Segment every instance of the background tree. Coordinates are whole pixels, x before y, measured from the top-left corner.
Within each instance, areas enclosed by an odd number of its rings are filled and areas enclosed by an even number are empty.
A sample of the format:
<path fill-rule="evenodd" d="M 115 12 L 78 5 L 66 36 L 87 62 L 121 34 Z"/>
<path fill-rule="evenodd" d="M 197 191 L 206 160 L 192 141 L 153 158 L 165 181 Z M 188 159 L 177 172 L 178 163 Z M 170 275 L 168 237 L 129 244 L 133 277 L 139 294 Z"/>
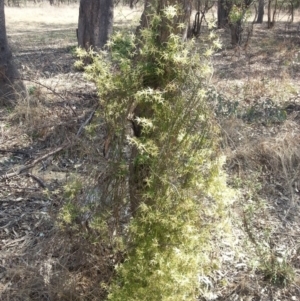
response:
<path fill-rule="evenodd" d="M 289 14 L 289 22 L 292 23 L 294 22 L 295 9 L 298 9 L 300 5 L 300 0 L 291 0 L 286 3 L 285 1 L 282 3 L 286 11 L 287 10 Z"/>
<path fill-rule="evenodd" d="M 106 43 L 113 30 L 113 0 L 80 0 L 79 16 L 78 29 L 77 35 L 78 41 L 78 46 L 87 50 L 91 47 L 97 49 L 101 49 Z"/>
<path fill-rule="evenodd" d="M 263 23 L 264 12 L 264 8 L 265 2 L 264 0 L 259 0 L 258 5 L 258 12 L 257 12 L 258 14 L 256 23 L 260 23 L 259 24 Z"/>
<path fill-rule="evenodd" d="M 233 46 L 240 45 L 242 41 L 243 25 L 245 18 L 250 6 L 253 2 L 253 0 L 218 0 L 218 28 L 222 28 L 226 26 L 230 27 L 231 35 L 231 43 Z"/>
<path fill-rule="evenodd" d="M 278 0 L 268 0 L 268 27 L 269 29 L 273 27 L 274 27 L 276 21 L 275 19 L 278 6 Z M 273 12 L 272 10 L 273 8 Z"/>
<path fill-rule="evenodd" d="M 24 93 L 25 89 L 23 85 L 19 79 L 18 80 L 19 75 L 13 63 L 12 58 L 12 54 L 9 48 L 7 39 L 6 30 L 5 18 L 4 7 L 4 0 L 0 0 L 0 97 L 5 103 L 9 103 L 11 101 L 16 99 L 18 93 Z"/>
<path fill-rule="evenodd" d="M 232 5 L 232 1 L 230 0 L 218 0 L 218 27 L 219 29 L 224 27 L 224 26 L 228 25 L 229 21 L 229 13 L 231 9 Z"/>
<path fill-rule="evenodd" d="M 210 0 L 197 0 L 196 7 L 196 12 L 193 24 L 192 30 L 192 34 L 195 36 L 196 36 L 200 35 L 201 27 L 204 19 L 206 21 L 205 17 L 207 12 L 215 5 L 215 2 Z"/>
<path fill-rule="evenodd" d="M 229 13 L 229 24 L 231 32 L 231 43 L 233 46 L 240 45 L 242 42 L 243 24 L 245 20 L 245 16 L 253 0 L 239 0 L 237 1 L 233 1 L 234 4 L 232 6 Z"/>

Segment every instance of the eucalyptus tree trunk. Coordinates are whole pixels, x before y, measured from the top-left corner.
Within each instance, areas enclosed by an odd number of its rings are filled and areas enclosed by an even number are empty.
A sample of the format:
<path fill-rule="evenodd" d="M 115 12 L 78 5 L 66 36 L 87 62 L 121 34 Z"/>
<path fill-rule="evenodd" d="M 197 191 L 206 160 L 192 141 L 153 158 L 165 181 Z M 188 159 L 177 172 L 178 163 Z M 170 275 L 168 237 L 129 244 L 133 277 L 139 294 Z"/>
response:
<path fill-rule="evenodd" d="M 231 31 L 231 44 L 234 46 L 240 46 L 242 42 L 242 34 L 244 29 L 243 26 L 243 20 L 246 13 L 253 1 L 254 0 L 244 0 L 239 4 L 238 8 L 240 9 L 240 15 L 238 19 L 231 21 L 233 20 L 229 20 L 230 22 L 229 26 Z"/>
<path fill-rule="evenodd" d="M 294 6 L 293 1 L 290 1 L 290 19 L 291 17 L 290 22 L 293 23 L 294 21 Z"/>
<path fill-rule="evenodd" d="M 268 0 L 268 27 L 269 29 L 272 28 L 274 24 L 273 25 L 271 13 L 271 8 L 272 0 Z"/>
<path fill-rule="evenodd" d="M 190 0 L 169 0 L 171 1 L 163 0 L 145 0 L 144 10 L 141 19 L 140 24 L 138 27 L 137 31 L 143 28 L 147 28 L 150 23 L 150 19 L 154 12 L 162 17 L 162 20 L 159 32 L 158 38 L 161 44 L 167 40 L 171 33 L 174 34 L 178 34 L 182 35 L 182 39 L 186 40 L 189 34 L 190 26 L 190 18 L 192 10 L 192 4 Z M 172 23 L 166 20 L 161 11 L 168 6 L 175 6 L 178 8 L 178 12 Z M 184 27 L 178 27 L 178 24 L 184 24 Z"/>
<path fill-rule="evenodd" d="M 140 48 L 143 44 L 143 39 L 140 33 L 141 30 L 150 27 L 152 19 L 159 17 L 161 21 L 158 26 L 156 40 L 158 48 L 163 47 L 166 43 L 171 35 L 180 35 L 184 42 L 188 37 L 190 29 L 190 20 L 192 4 L 189 0 L 146 0 L 143 13 L 141 17 L 140 24 L 137 29 L 137 37 L 139 38 Z M 132 145 L 129 166 L 129 189 L 131 209 L 132 214 L 135 215 L 141 201 L 141 192 L 149 173 L 149 169 L 146 164 L 142 165 L 136 164 L 137 159 L 139 152 L 135 146 Z M 132 122 L 133 131 L 134 136 L 143 139 L 142 126 L 135 121 L 139 118 L 148 118 L 151 120 L 154 116 L 150 105 L 143 105 L 139 104 L 134 108 Z M 157 89 L 164 88 L 162 81 L 159 80 L 153 75 L 150 80 L 145 78 L 144 84 L 145 88 Z M 176 7 L 177 11 L 176 15 L 171 20 L 166 17 L 163 10 L 171 6 Z M 146 59 L 138 55 L 134 58 L 136 62 Z M 150 59 L 151 63 L 155 61 L 155 57 Z"/>
<path fill-rule="evenodd" d="M 105 45 L 109 38 L 112 33 L 113 27 L 113 0 L 80 0 L 79 16 L 78 29 L 77 35 L 78 41 L 78 46 L 87 50 L 90 48 L 97 49 L 101 49 Z"/>
<path fill-rule="evenodd" d="M 0 104 L 11 104 L 15 101 L 19 94 L 24 95 L 25 89 L 22 83 L 19 79 L 19 75 L 13 63 L 12 58 L 12 54 L 9 48 L 7 39 L 6 30 L 5 20 L 4 5 L 4 0 L 0 0 Z"/>
<path fill-rule="evenodd" d="M 232 4 L 230 1 L 231 0 L 218 0 L 218 29 L 223 28 L 227 25 L 229 24 L 229 14 Z"/>
<path fill-rule="evenodd" d="M 242 26 L 242 22 L 243 21 L 239 20 L 235 22 L 231 24 L 230 23 L 231 38 L 231 42 L 232 46 L 236 46 L 241 45 L 242 34 L 243 30 Z"/>
<path fill-rule="evenodd" d="M 265 6 L 264 0 L 259 0 L 258 7 L 258 14 L 256 23 L 262 24 L 263 23 L 264 11 L 264 4 Z"/>
<path fill-rule="evenodd" d="M 275 24 L 276 15 L 277 11 L 278 4 L 278 0 L 275 0 L 274 3 L 273 13 L 272 22 L 272 26 L 276 25 Z"/>

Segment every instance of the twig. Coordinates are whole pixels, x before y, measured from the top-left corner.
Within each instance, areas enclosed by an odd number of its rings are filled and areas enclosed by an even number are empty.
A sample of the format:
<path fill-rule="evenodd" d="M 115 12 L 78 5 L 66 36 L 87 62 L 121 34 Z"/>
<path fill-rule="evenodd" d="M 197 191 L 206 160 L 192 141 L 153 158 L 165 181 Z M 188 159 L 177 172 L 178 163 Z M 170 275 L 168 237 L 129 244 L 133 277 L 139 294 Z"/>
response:
<path fill-rule="evenodd" d="M 258 247 L 258 244 L 252 232 L 248 223 L 247 218 L 245 212 L 243 212 L 243 223 L 246 233 L 247 233 L 250 240 L 254 245 Z"/>
<path fill-rule="evenodd" d="M 93 111 L 91 113 L 87 119 L 80 127 L 76 135 L 78 137 L 79 137 L 83 130 L 86 125 L 90 123 L 95 113 L 99 106 L 98 104 Z"/>
<path fill-rule="evenodd" d="M 3 226 L 0 226 L 0 229 L 4 229 L 8 227 L 12 224 L 12 221 L 9 221 L 8 223 Z"/>
<path fill-rule="evenodd" d="M 7 243 L 3 245 L 3 248 L 10 246 L 12 247 L 13 246 L 17 243 L 23 241 L 28 238 L 30 237 L 27 235 L 23 236 L 23 237 L 10 241 Z"/>
<path fill-rule="evenodd" d="M 66 102 L 69 107 L 72 111 L 75 116 L 77 116 L 77 114 L 70 104 L 62 95 L 51 88 L 41 83 L 34 80 L 24 78 L 20 77 L 14 79 L 25 81 L 31 82 L 33 83 L 41 86 L 52 92 L 52 93 L 60 98 L 65 102 Z"/>
<path fill-rule="evenodd" d="M 55 154 L 61 151 L 61 150 L 69 148 L 71 145 L 71 143 L 68 143 L 36 159 L 30 164 L 24 166 L 20 168 L 16 171 L 0 176 L 0 181 L 4 181 L 5 180 L 19 175 L 32 168 L 38 163 L 44 160 L 50 156 Z M 76 135 L 78 137 L 80 136 L 84 128 L 92 119 L 99 105 L 97 105 L 93 111 L 91 113 L 87 119 L 81 126 L 78 131 Z M 45 188 L 47 186 L 40 179 L 33 175 L 27 172 L 27 176 L 29 176 L 39 183 L 41 187 Z"/>
<path fill-rule="evenodd" d="M 30 173 L 27 173 L 26 176 L 30 177 L 36 181 L 42 188 L 46 188 L 46 186 L 42 180 L 36 176 Z"/>
<path fill-rule="evenodd" d="M 0 153 L 9 153 L 20 154 L 25 155 L 30 157 L 32 155 L 27 152 L 19 150 L 10 150 L 0 149 Z"/>
<path fill-rule="evenodd" d="M 9 188 L 14 189 L 24 190 L 35 191 L 39 190 L 39 188 L 25 187 L 21 187 L 17 185 L 9 185 Z M 8 202 L 11 200 L 7 199 L 0 199 L 0 202 Z M 0 188 L 3 187 L 7 187 L 7 185 L 6 184 L 2 184 L 1 186 L 0 184 Z"/>
<path fill-rule="evenodd" d="M 61 151 L 62 150 L 67 148 L 71 146 L 71 144 L 69 143 L 65 145 L 60 147 L 36 159 L 30 164 L 27 165 L 20 168 L 16 171 L 14 172 L 8 173 L 0 177 L 0 181 L 2 181 L 13 177 L 19 175 L 27 170 L 32 168 L 38 163 L 52 155 L 53 155 Z"/>

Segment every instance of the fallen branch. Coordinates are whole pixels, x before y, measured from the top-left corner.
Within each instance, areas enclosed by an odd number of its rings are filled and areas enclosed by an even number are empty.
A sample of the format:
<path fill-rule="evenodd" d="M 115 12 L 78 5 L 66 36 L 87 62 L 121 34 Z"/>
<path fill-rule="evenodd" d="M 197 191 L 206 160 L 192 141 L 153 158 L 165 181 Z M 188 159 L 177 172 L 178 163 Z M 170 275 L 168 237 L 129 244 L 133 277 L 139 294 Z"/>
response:
<path fill-rule="evenodd" d="M 55 95 L 57 96 L 65 102 L 66 102 L 69 107 L 75 116 L 77 116 L 77 114 L 69 102 L 69 101 L 64 98 L 61 94 L 57 92 L 53 89 L 48 86 L 41 83 L 37 81 L 30 79 L 19 77 L 18 78 L 14 78 L 14 79 L 19 80 L 31 82 L 45 88 L 50 91 Z"/>
<path fill-rule="evenodd" d="M 0 153 L 9 153 L 18 154 L 25 155 L 30 157 L 32 155 L 29 153 L 24 151 L 18 150 L 1 149 L 0 149 Z"/>
<path fill-rule="evenodd" d="M 30 177 L 38 183 L 42 188 L 46 188 L 46 186 L 42 180 L 36 176 L 30 173 L 27 173 L 26 176 Z"/>
<path fill-rule="evenodd" d="M 92 111 L 87 119 L 80 127 L 76 135 L 77 137 L 80 136 L 80 135 L 82 132 L 85 126 L 90 123 L 95 113 L 99 106 L 98 104 L 93 111 Z"/>
<path fill-rule="evenodd" d="M 71 143 L 66 144 L 66 145 L 59 147 L 56 149 L 36 159 L 31 163 L 18 169 L 19 170 L 9 173 L 8 173 L 0 177 L 0 181 L 2 181 L 16 176 L 21 174 L 26 171 L 32 168 L 38 163 L 44 160 L 50 156 L 55 154 L 61 151 L 62 150 L 67 148 L 71 146 Z"/>
<path fill-rule="evenodd" d="M 25 190 L 32 191 L 37 191 L 40 189 L 36 187 L 22 187 L 18 185 L 11 185 L 10 183 L 9 188 L 14 189 L 19 189 L 25 191 Z M 0 202 L 9 202 L 13 200 L 7 199 L 0 199 Z M 6 189 L 8 185 L 7 184 L 4 184 L 0 185 L 0 190 L 2 187 L 6 187 Z M 15 201 L 14 199 L 13 201 Z"/>
<path fill-rule="evenodd" d="M 55 154 L 61 151 L 61 150 L 69 148 L 72 144 L 68 143 L 36 159 L 31 163 L 20 168 L 16 171 L 0 176 L 0 181 L 3 181 L 8 179 L 19 175 L 32 168 L 38 163 L 44 160 L 50 156 Z M 98 107 L 98 104 L 93 111 L 92 111 L 87 119 L 80 127 L 76 135 L 78 137 L 80 136 L 85 126 L 89 123 L 90 123 Z M 46 186 L 40 179 L 33 175 L 27 172 L 27 176 L 29 176 L 39 183 L 41 187 L 45 188 Z"/>

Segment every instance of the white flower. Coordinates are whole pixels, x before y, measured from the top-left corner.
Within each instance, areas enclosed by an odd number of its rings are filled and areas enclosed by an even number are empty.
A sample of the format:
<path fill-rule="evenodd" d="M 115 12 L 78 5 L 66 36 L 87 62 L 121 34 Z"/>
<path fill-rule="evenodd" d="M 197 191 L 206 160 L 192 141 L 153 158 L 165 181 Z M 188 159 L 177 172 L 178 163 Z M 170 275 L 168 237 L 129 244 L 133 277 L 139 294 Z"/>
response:
<path fill-rule="evenodd" d="M 164 12 L 167 18 L 170 19 L 174 18 L 177 14 L 177 10 L 175 6 L 169 6 L 165 8 Z"/>

